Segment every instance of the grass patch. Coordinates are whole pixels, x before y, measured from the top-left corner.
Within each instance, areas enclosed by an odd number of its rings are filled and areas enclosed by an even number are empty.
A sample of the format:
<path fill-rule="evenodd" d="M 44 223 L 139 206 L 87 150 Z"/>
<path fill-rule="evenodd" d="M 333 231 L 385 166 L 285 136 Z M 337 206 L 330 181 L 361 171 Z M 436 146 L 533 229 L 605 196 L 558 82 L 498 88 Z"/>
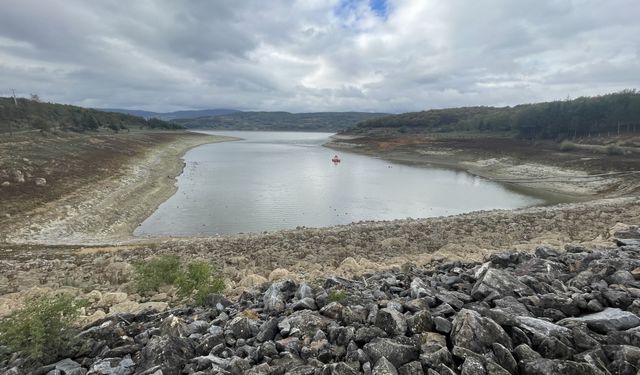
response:
<path fill-rule="evenodd" d="M 345 301 L 347 297 L 347 293 L 344 290 L 340 289 L 336 289 L 330 291 L 328 296 L 329 302 L 334 302 L 341 303 L 341 304 Z"/>
<path fill-rule="evenodd" d="M 136 291 L 140 293 L 147 293 L 152 291 L 156 291 L 162 286 L 174 284 L 176 280 L 180 275 L 180 260 L 178 256 L 167 255 L 154 258 L 146 262 L 142 262 L 135 265 L 135 269 L 136 273 L 135 282 Z"/>
<path fill-rule="evenodd" d="M 225 286 L 224 282 L 221 278 L 213 276 L 212 270 L 209 264 L 203 261 L 195 261 L 186 265 L 186 270 L 177 277 L 176 282 L 178 289 L 178 295 L 184 298 L 192 298 L 197 305 L 202 305 L 207 295 L 215 293 L 219 293 L 223 291 Z"/>
<path fill-rule="evenodd" d="M 187 264 L 183 264 L 178 256 L 171 256 L 167 255 L 154 258 L 148 261 L 136 265 L 135 288 L 138 293 L 148 294 L 151 292 L 158 291 L 161 286 L 175 286 L 180 297 L 184 300 L 191 300 L 197 304 L 202 305 L 207 295 L 221 292 L 225 289 L 224 281 L 216 273 L 209 263 L 202 261 L 194 261 Z"/>
<path fill-rule="evenodd" d="M 44 363 L 49 360 L 54 360 L 66 347 L 71 329 L 71 325 L 78 319 L 80 307 L 86 306 L 86 302 L 67 295 L 49 297 L 36 297 L 27 301 L 25 306 L 0 322 L 0 344 L 6 346 L 10 351 L 23 353 L 36 363 Z"/>

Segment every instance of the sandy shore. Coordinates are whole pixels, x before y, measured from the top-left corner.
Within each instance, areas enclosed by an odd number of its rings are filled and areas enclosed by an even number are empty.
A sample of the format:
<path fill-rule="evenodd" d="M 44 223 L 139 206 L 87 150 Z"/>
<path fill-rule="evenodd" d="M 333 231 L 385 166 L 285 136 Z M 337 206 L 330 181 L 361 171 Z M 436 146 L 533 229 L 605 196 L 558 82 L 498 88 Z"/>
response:
<path fill-rule="evenodd" d="M 132 239 L 132 231 L 161 204 L 176 191 L 175 179 L 182 171 L 184 164 L 181 158 L 191 148 L 204 144 L 235 140 L 229 137 L 201 135 L 203 136 L 179 136 L 170 142 L 152 147 L 141 155 L 130 158 L 127 163 L 109 177 L 90 183 L 15 219 L 10 228 L 5 229 L 7 234 L 5 241 L 16 243 L 49 244 L 81 244 L 120 243 Z"/>

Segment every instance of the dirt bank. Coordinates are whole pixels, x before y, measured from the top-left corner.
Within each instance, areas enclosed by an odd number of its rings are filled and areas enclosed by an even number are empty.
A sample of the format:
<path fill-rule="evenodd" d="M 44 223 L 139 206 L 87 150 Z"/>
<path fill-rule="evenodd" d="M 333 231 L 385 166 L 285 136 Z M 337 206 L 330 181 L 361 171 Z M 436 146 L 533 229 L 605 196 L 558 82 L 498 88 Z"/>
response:
<path fill-rule="evenodd" d="M 133 271 L 131 264 L 162 254 L 175 254 L 185 259 L 205 260 L 216 266 L 226 281 L 227 293 L 235 295 L 258 280 L 288 277 L 312 281 L 326 275 L 353 276 L 388 268 L 401 267 L 410 261 L 422 269 L 443 260 L 481 261 L 493 252 L 507 250 L 533 251 L 535 247 L 542 244 L 558 248 L 570 243 L 585 243 L 591 246 L 610 246 L 609 231 L 617 222 L 640 223 L 640 198 L 616 198 L 546 207 L 538 207 L 516 210 L 497 210 L 436 218 L 382 222 L 368 222 L 318 229 L 302 229 L 255 235 L 240 235 L 211 238 L 168 240 L 151 243 L 135 243 L 124 246 L 97 247 L 30 245 L 0 245 L 0 295 L 19 292 L 24 293 L 34 287 L 71 288 L 86 292 L 93 289 L 132 292 L 130 283 Z"/>
<path fill-rule="evenodd" d="M 569 151 L 561 151 L 555 142 L 531 142 L 509 138 L 461 137 L 433 134 L 407 136 L 370 135 L 336 135 L 326 146 L 334 149 L 364 154 L 383 158 L 390 161 L 431 165 L 436 165 L 465 170 L 473 174 L 520 188 L 527 189 L 529 193 L 541 194 L 551 202 L 563 202 L 580 201 L 602 197 L 632 195 L 640 191 L 639 184 L 640 158 L 638 153 L 630 151 L 621 155 L 609 155 L 596 149 L 579 148 Z"/>
<path fill-rule="evenodd" d="M 35 139 L 31 136 L 25 136 L 21 139 L 3 143 L 1 152 L 7 156 L 2 169 L 10 177 L 18 173 L 27 176 L 23 182 L 15 179 L 2 187 L 4 216 L 0 219 L 0 241 L 19 243 L 112 243 L 131 238 L 132 230 L 175 192 L 175 177 L 181 173 L 183 166 L 182 155 L 189 149 L 202 144 L 224 141 L 232 138 L 181 132 L 139 132 L 127 134 L 92 134 L 88 135 L 68 134 Z M 35 178 L 42 175 L 46 182 L 43 186 L 36 184 Z"/>

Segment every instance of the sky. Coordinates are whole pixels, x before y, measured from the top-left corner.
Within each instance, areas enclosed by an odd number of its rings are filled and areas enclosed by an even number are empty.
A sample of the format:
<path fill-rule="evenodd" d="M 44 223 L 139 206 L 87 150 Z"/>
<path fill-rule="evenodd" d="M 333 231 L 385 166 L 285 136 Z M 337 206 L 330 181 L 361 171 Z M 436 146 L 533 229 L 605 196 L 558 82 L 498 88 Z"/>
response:
<path fill-rule="evenodd" d="M 14 88 L 18 95 L 38 94 L 42 100 L 91 107 L 141 109 L 163 112 L 184 109 L 229 108 L 246 110 L 403 112 L 472 105 L 502 106 L 603 94 L 630 88 L 640 88 L 640 0 L 383 0 L 136 0 L 123 2 L 118 0 L 0 0 L 0 96 L 8 96 Z"/>

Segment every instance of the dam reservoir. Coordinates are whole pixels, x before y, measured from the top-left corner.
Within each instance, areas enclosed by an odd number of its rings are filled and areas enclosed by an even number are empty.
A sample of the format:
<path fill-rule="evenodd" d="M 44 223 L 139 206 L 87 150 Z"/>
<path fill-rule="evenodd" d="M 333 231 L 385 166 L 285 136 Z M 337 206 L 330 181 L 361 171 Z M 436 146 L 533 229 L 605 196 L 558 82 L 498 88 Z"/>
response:
<path fill-rule="evenodd" d="M 541 204 L 544 200 L 514 191 L 503 185 L 460 171 L 430 167 L 391 163 L 382 159 L 345 152 L 337 152 L 321 145 L 329 141 L 330 133 L 284 132 L 208 131 L 204 133 L 243 138 L 239 141 L 203 145 L 189 151 L 184 157 L 186 165 L 183 172 L 177 179 L 177 192 L 163 204 L 134 231 L 136 236 L 203 236 L 229 233 L 270 231 L 300 227 L 322 227 L 368 220 L 386 220 L 442 216 L 489 209 L 509 209 Z M 336 153 L 341 159 L 339 163 L 331 162 Z"/>

